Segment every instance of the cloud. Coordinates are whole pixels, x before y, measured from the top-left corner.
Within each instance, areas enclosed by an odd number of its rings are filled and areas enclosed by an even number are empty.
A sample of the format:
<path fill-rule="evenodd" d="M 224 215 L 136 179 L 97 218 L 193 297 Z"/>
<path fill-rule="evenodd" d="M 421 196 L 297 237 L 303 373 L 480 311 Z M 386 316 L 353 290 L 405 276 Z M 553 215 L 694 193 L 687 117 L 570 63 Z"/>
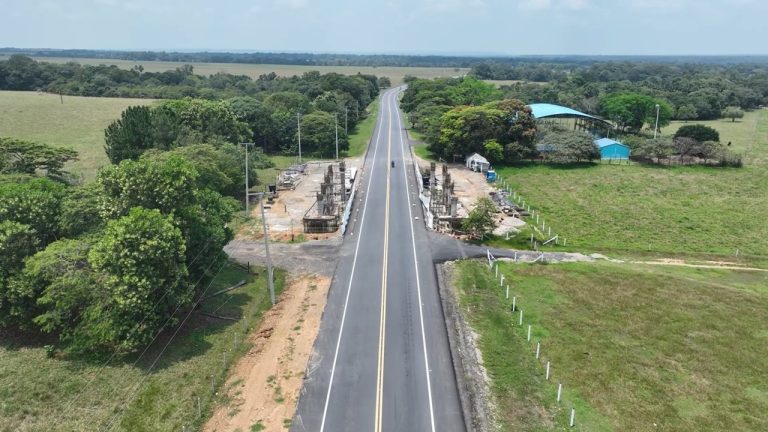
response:
<path fill-rule="evenodd" d="M 517 4 L 519 8 L 525 10 L 532 10 L 536 11 L 543 10 L 582 10 L 590 7 L 589 0 L 523 0 Z"/>
<path fill-rule="evenodd" d="M 518 4 L 521 9 L 532 10 L 544 10 L 552 8 L 552 0 L 524 0 Z"/>
<path fill-rule="evenodd" d="M 680 9 L 685 6 L 686 0 L 633 0 L 629 3 L 632 7 L 642 9 L 652 9 L 661 10 Z"/>
<path fill-rule="evenodd" d="M 562 4 L 565 9 L 574 10 L 579 10 L 586 9 L 589 5 L 588 0 L 563 0 Z"/>
<path fill-rule="evenodd" d="M 486 5 L 484 0 L 424 0 L 423 10 L 434 12 L 456 12 L 468 10 L 474 10 L 485 7 Z"/>
<path fill-rule="evenodd" d="M 308 0 L 274 0 L 274 4 L 279 7 L 286 7 L 292 9 L 297 9 L 305 7 L 308 3 Z"/>

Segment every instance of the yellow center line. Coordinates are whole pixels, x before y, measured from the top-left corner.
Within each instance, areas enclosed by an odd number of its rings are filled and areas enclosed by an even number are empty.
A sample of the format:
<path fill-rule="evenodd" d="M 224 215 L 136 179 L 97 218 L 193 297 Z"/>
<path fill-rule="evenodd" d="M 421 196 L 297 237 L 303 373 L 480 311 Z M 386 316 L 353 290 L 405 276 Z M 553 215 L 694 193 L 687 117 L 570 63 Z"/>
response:
<path fill-rule="evenodd" d="M 384 253 L 382 267 L 382 274 L 380 323 L 377 380 L 376 393 L 375 425 L 374 430 L 378 432 L 382 431 L 383 405 L 384 360 L 385 344 L 386 304 L 387 283 L 388 249 L 389 238 L 388 234 L 389 226 L 390 193 L 391 181 L 390 183 L 391 165 L 391 149 L 392 131 L 391 127 L 392 121 L 392 113 L 390 107 L 389 112 L 389 116 L 387 162 L 387 176 L 386 185 L 384 239 Z"/>

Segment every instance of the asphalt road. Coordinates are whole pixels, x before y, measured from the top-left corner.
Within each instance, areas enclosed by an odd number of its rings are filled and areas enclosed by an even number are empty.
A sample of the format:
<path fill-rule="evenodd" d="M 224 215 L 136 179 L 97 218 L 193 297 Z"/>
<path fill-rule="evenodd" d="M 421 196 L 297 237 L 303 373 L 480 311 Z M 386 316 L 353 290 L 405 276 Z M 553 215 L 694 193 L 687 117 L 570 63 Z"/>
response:
<path fill-rule="evenodd" d="M 344 239 L 320 330 L 292 426 L 291 431 L 376 431 L 408 432 L 433 431 L 448 432 L 465 430 L 437 285 L 430 236 L 424 227 L 412 162 L 397 103 L 398 89 L 392 89 L 382 95 L 378 121 L 365 162 L 348 232 Z"/>

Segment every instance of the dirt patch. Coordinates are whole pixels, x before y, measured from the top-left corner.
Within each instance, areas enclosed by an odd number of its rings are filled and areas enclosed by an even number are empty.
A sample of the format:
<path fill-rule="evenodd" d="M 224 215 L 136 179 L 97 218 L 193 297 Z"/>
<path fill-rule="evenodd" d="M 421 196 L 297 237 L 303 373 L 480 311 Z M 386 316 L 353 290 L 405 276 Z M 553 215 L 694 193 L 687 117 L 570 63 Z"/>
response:
<path fill-rule="evenodd" d="M 300 180 L 294 189 L 278 191 L 278 195 L 273 202 L 265 206 L 265 215 L 269 229 L 270 240 L 283 242 L 296 241 L 323 240 L 338 236 L 339 233 L 305 235 L 303 228 L 303 218 L 306 213 L 314 204 L 326 171 L 333 162 L 309 162 L 304 172 L 298 176 Z M 252 222 L 242 226 L 237 234 L 237 239 L 256 240 L 263 238 L 263 226 L 261 222 L 261 213 L 258 205 L 254 205 L 251 210 Z M 361 167 L 362 158 L 348 158 L 345 162 L 349 170 Z"/>
<path fill-rule="evenodd" d="M 288 430 L 295 411 L 307 364 L 319 327 L 331 279 L 320 276 L 302 276 L 291 281 L 275 306 L 265 314 L 259 327 L 249 336 L 253 346 L 245 356 L 235 365 L 225 385 L 228 403 L 217 407 L 213 415 L 203 428 L 205 432 L 250 431 L 252 426 L 260 424 L 265 431 Z"/>
<path fill-rule="evenodd" d="M 474 209 L 476 200 L 480 197 L 490 198 L 490 193 L 499 191 L 497 184 L 488 182 L 484 174 L 473 171 L 460 164 L 447 164 L 450 175 L 454 183 L 454 193 L 458 200 L 457 216 L 462 217 L 466 217 L 471 210 Z M 503 235 L 508 232 L 518 232 L 522 226 L 527 225 L 524 220 L 500 212 L 496 214 L 499 224 L 494 234 L 499 235 Z M 429 172 L 430 162 L 415 156 L 421 172 L 425 173 Z M 438 184 L 442 184 L 442 164 L 436 164 L 436 177 Z"/>

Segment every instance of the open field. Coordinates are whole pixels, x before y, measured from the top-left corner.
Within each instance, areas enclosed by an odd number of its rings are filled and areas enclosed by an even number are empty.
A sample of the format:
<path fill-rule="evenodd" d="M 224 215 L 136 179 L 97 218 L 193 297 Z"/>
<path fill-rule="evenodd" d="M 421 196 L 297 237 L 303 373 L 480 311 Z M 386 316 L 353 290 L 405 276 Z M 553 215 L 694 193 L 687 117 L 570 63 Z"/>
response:
<path fill-rule="evenodd" d="M 660 130 L 662 134 L 672 136 L 681 126 L 695 124 L 702 124 L 713 128 L 719 131 L 721 142 L 725 144 L 731 142 L 731 148 L 734 152 L 745 155 L 747 164 L 759 164 L 768 166 L 768 151 L 765 147 L 768 142 L 768 110 L 763 109 L 749 112 L 745 112 L 745 117 L 734 122 L 728 119 L 724 119 L 704 121 L 674 121 Z"/>
<path fill-rule="evenodd" d="M 542 431 L 563 430 L 571 407 L 576 407 L 576 431 L 684 431 L 768 430 L 768 378 L 763 372 L 768 369 L 768 328 L 764 319 L 768 304 L 768 273 L 605 263 L 541 265 L 500 265 L 525 316 L 522 328 L 485 262 L 467 261 L 457 264 L 456 281 L 464 312 L 479 336 L 479 344 L 504 430 Z M 554 403 L 558 381 L 564 384 L 562 404 Z M 551 360 L 552 380 L 544 380 L 544 364 Z M 541 341 L 541 360 L 535 360 L 535 343 Z M 532 342 L 526 342 L 527 325 L 532 324 Z"/>
<path fill-rule="evenodd" d="M 130 106 L 151 104 L 154 100 L 142 99 L 102 98 L 63 96 L 63 105 L 58 95 L 33 92 L 0 91 L 0 136 L 12 137 L 72 148 L 79 152 L 79 160 L 71 164 L 70 171 L 86 179 L 92 179 L 100 167 L 109 163 L 103 148 L 104 144 L 104 131 L 107 125 L 119 117 L 124 109 Z"/>
<path fill-rule="evenodd" d="M 101 430 L 114 418 L 118 421 L 114 430 L 127 431 L 180 431 L 184 425 L 195 428 L 204 420 L 197 417 L 197 398 L 199 396 L 204 419 L 215 401 L 220 402 L 220 396 L 211 394 L 212 378 L 218 390 L 227 372 L 223 370 L 223 361 L 229 366 L 233 359 L 248 351 L 249 343 L 243 343 L 246 327 L 254 328 L 270 305 L 264 271 L 259 270 L 259 276 L 249 276 L 237 267 L 227 264 L 208 292 L 214 292 L 244 280 L 249 281 L 247 285 L 203 302 L 201 309 L 206 312 L 237 318 L 237 322 L 220 320 L 193 314 L 187 325 L 161 358 L 150 375 L 145 374 L 166 343 L 168 335 L 161 336 L 141 360 L 137 361 L 132 357 L 108 362 L 104 359 L 47 358 L 43 345 L 51 341 L 37 341 L 5 334 L 0 337 L 0 428 L 1 432 Z M 284 274 L 276 271 L 276 289 L 280 292 L 283 286 Z M 137 393 L 136 383 L 142 383 Z"/>
<path fill-rule="evenodd" d="M 741 254 L 757 255 L 763 259 L 768 256 L 768 227 L 761 215 L 768 214 L 768 126 L 768 109 L 747 114 L 743 122 L 735 123 L 718 121 L 709 123 L 721 130 L 721 142 L 732 141 L 735 150 L 750 149 L 743 169 L 696 167 L 665 167 L 592 164 L 577 166 L 553 166 L 536 164 L 503 168 L 498 171 L 543 217 L 554 231 L 567 238 L 569 248 L 582 251 L 600 251 L 619 254 L 640 252 L 730 256 Z"/>
<path fill-rule="evenodd" d="M 401 85 L 406 75 L 429 79 L 433 78 L 463 75 L 469 72 L 469 68 L 425 67 L 378 67 L 356 66 L 318 66 L 218 63 L 194 63 L 151 61 L 138 61 L 107 59 L 68 58 L 50 57 L 34 57 L 34 59 L 41 62 L 60 63 L 75 62 L 85 65 L 115 65 L 124 69 L 130 69 L 137 65 L 142 65 L 147 72 L 160 72 L 177 68 L 185 64 L 191 64 L 194 68 L 195 73 L 206 76 L 218 73 L 227 73 L 237 75 L 245 75 L 255 79 L 264 74 L 274 72 L 279 76 L 289 76 L 300 75 L 309 71 L 318 71 L 324 74 L 333 72 L 346 75 L 354 75 L 358 73 L 389 77 L 394 86 Z M 0 56 L 0 60 L 5 60 L 8 56 Z"/>

